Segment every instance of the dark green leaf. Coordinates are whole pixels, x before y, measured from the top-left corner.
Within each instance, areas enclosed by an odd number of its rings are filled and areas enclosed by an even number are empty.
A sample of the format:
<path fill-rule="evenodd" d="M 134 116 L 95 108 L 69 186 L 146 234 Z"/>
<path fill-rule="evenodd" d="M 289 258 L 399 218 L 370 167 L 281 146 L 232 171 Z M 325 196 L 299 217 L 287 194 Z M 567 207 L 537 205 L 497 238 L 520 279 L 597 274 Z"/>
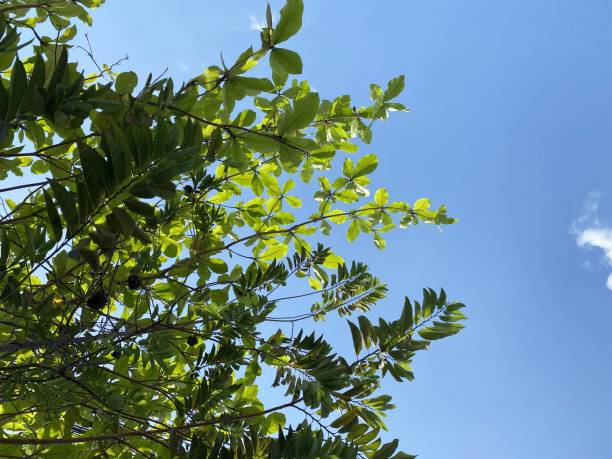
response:
<path fill-rule="evenodd" d="M 136 224 L 134 220 L 124 209 L 120 208 L 115 208 L 112 215 L 117 223 L 117 229 L 123 233 L 125 237 L 129 237 L 133 234 L 136 227 Z"/>
<path fill-rule="evenodd" d="M 388 443 L 383 445 L 372 457 L 372 459 L 386 459 L 390 457 L 394 453 L 398 446 L 399 442 L 396 438 L 394 440 Z"/>
<path fill-rule="evenodd" d="M 48 85 L 48 88 L 52 89 L 62 81 L 66 73 L 68 64 L 68 55 L 67 50 L 65 46 L 63 46 L 58 60 L 56 64 L 52 75 Z"/>
<path fill-rule="evenodd" d="M 27 75 L 21 61 L 17 58 L 14 65 L 11 76 L 9 87 L 9 102 L 5 120 L 9 121 L 14 119 L 18 111 L 23 99 L 27 86 Z"/>
<path fill-rule="evenodd" d="M 357 355 L 361 352 L 362 346 L 362 338 L 361 333 L 356 325 L 351 322 L 347 320 L 348 323 L 350 328 L 351 333 L 355 351 L 356 355 Z"/>
<path fill-rule="evenodd" d="M 61 210 L 68 229 L 68 236 L 70 237 L 75 235 L 79 225 L 79 215 L 75 203 L 76 201 L 74 193 L 67 190 L 59 183 L 53 180 L 49 182 L 50 187 Z"/>
<path fill-rule="evenodd" d="M 125 202 L 126 207 L 131 211 L 135 213 L 143 216 L 147 218 L 152 218 L 155 214 L 155 208 L 149 204 L 143 202 L 137 199 L 133 198 L 128 198 Z"/>
<path fill-rule="evenodd" d="M 54 202 L 53 201 L 50 194 L 45 190 L 43 190 L 44 198 L 50 225 L 53 237 L 56 242 L 60 241 L 62 237 L 62 227 L 60 217 Z"/>
<path fill-rule="evenodd" d="M 115 180 L 115 175 L 111 164 L 107 163 L 97 151 L 85 144 L 79 143 L 78 148 L 86 183 L 94 202 L 97 202 L 98 197 L 104 192 L 109 197 L 116 185 Z"/>

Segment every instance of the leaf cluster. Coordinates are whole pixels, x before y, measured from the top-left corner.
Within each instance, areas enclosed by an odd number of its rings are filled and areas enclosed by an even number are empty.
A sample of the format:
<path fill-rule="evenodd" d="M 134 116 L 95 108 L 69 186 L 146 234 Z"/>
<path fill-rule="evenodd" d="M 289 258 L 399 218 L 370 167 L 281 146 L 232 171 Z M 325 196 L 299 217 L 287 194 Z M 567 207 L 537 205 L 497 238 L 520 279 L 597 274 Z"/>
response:
<path fill-rule="evenodd" d="M 298 76 L 302 71 L 301 56 L 284 45 L 302 26 L 303 1 L 288 0 L 276 25 L 269 7 L 257 50 L 250 46 L 229 66 L 223 59 L 181 85 L 164 76 L 141 78 L 133 72 L 116 73 L 113 66 L 99 66 L 99 73 L 85 74 L 75 56 L 78 21 L 91 23 L 90 11 L 104 3 L 100 0 L 11 0 L 0 3 L 0 190 L 0 454 L 39 457 L 207 457 L 260 458 L 319 457 L 397 459 L 412 457 L 397 451 L 399 441 L 383 442 L 384 416 L 393 406 L 383 384 L 387 374 L 401 382 L 413 379 L 411 364 L 417 351 L 460 330 L 462 304 L 447 300 L 445 292 L 425 289 L 421 301 L 406 301 L 396 320 L 370 318 L 373 307 L 386 297 L 387 287 L 360 261 L 346 261 L 320 239 L 339 226 L 351 242 L 366 234 L 380 250 L 386 246 L 385 233 L 396 227 L 408 228 L 420 223 L 442 225 L 453 223 L 444 206 L 433 207 L 428 199 L 392 200 L 385 188 L 371 188 L 371 176 L 378 167 L 378 156 L 357 151 L 371 142 L 373 124 L 406 107 L 396 101 L 405 86 L 401 75 L 383 87 L 371 84 L 369 105 L 357 107 L 347 95 L 325 100 Z M 316 325 L 334 313 L 349 320 L 345 338 L 352 337 L 356 356 L 342 355 Z M 257 383 L 263 375 L 272 376 L 279 403 L 264 406 Z M 254 77 L 250 71 L 267 60 L 269 77 Z M 286 421 L 289 415 L 303 419 L 295 426 Z M 52 38 L 42 35 L 49 28 L 57 32 Z"/>

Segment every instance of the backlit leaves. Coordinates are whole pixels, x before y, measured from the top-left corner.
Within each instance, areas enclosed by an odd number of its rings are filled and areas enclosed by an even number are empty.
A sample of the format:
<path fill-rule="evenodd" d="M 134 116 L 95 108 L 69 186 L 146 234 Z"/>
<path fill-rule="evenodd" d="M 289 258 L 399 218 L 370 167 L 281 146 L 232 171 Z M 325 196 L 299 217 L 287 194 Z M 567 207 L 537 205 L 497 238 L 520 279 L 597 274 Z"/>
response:
<path fill-rule="evenodd" d="M 116 80 L 115 85 L 117 92 L 123 94 L 130 93 L 134 90 L 138 83 L 138 78 L 136 73 L 130 71 L 128 72 L 124 72 L 118 75 Z"/>
<path fill-rule="evenodd" d="M 292 111 L 285 116 L 280 122 L 279 133 L 284 134 L 292 130 L 302 129 L 310 125 L 317 113 L 319 106 L 319 97 L 317 93 L 310 93 L 295 101 Z"/>
<path fill-rule="evenodd" d="M 300 56 L 296 52 L 282 48 L 273 48 L 270 53 L 270 65 L 273 72 L 281 75 L 292 74 L 302 74 L 302 61 Z"/>
<path fill-rule="evenodd" d="M 303 2 L 300 0 L 288 0 L 284 7 L 280 10 L 280 18 L 272 33 L 272 43 L 275 45 L 284 41 L 285 41 L 298 32 L 302 24 Z"/>
<path fill-rule="evenodd" d="M 367 235 L 382 250 L 388 230 L 424 223 L 439 225 L 453 223 L 444 206 L 434 207 L 426 197 L 410 203 L 394 199 L 389 189 L 372 186 L 379 157 L 367 151 L 374 123 L 405 107 L 394 100 L 404 88 L 404 76 L 395 77 L 385 86 L 370 86 L 371 104 L 357 107 L 348 94 L 325 100 L 308 83 L 289 76 L 302 73 L 301 56 L 284 45 L 302 26 L 303 1 L 288 0 L 275 26 L 268 6 L 259 50 L 250 46 L 234 60 L 225 57 L 182 85 L 165 76 L 141 78 L 131 71 L 115 74 L 111 66 L 103 66 L 101 75 L 82 75 L 72 40 L 78 33 L 76 21 L 91 22 L 89 11 L 102 0 L 69 2 L 3 2 L 0 11 L 0 119 L 0 180 L 21 176 L 3 187 L 0 221 L 0 399 L 1 454 L 34 457 L 271 457 L 406 458 L 395 440 L 383 443 L 384 416 L 395 406 L 384 392 L 385 375 L 404 382 L 413 378 L 411 363 L 416 352 L 461 330 L 463 304 L 448 300 L 444 291 L 424 290 L 421 301 L 406 300 L 394 318 L 374 319 L 374 309 L 387 296 L 387 286 L 363 264 L 320 243 L 338 225 L 350 242 Z M 335 316 L 348 319 L 348 329 L 339 339 L 351 340 L 355 357 L 335 350 L 319 322 Z M 266 386 L 266 406 L 257 385 L 263 375 L 274 375 L 272 387 Z M 55 28 L 55 39 L 31 34 L 42 27 Z M 297 426 L 288 424 L 292 410 L 305 415 Z"/>

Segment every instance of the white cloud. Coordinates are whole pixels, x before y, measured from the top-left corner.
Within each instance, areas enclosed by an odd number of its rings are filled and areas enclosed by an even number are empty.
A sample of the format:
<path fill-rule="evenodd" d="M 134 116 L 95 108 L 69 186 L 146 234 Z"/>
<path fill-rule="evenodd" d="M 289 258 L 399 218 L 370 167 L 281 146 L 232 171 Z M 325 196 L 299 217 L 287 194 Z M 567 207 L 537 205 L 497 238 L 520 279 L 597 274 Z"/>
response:
<path fill-rule="evenodd" d="M 267 22 L 265 18 L 265 17 L 260 20 L 254 15 L 249 15 L 250 24 L 249 29 L 252 30 L 260 31 L 264 28 L 267 27 Z M 272 19 L 273 23 L 276 22 L 276 14 L 272 12 Z"/>
<path fill-rule="evenodd" d="M 599 202 L 602 196 L 599 192 L 594 191 L 589 193 L 583 204 L 582 212 L 579 218 L 574 221 L 571 228 L 571 233 L 578 233 L 587 226 L 592 226 L 597 227 L 601 225 L 598 215 L 599 207 Z"/>
<path fill-rule="evenodd" d="M 577 244 L 581 247 L 588 246 L 601 248 L 604 252 L 606 258 L 612 265 L 612 228 L 587 228 L 577 234 Z"/>
<path fill-rule="evenodd" d="M 605 221 L 600 218 L 598 214 L 599 210 L 599 202 L 601 198 L 601 193 L 595 192 L 591 192 L 585 201 L 582 213 L 579 218 L 574 221 L 570 229 L 571 233 L 576 235 L 576 242 L 579 247 L 592 247 L 601 249 L 604 254 L 604 260 L 607 264 L 612 265 L 612 227 L 607 226 Z M 608 289 L 612 290 L 612 273 L 607 278 L 606 285 Z"/>
<path fill-rule="evenodd" d="M 255 16 L 254 15 L 250 15 L 249 17 L 250 21 L 250 30 L 262 30 L 266 25 L 265 20 L 261 20 L 261 21 Z"/>

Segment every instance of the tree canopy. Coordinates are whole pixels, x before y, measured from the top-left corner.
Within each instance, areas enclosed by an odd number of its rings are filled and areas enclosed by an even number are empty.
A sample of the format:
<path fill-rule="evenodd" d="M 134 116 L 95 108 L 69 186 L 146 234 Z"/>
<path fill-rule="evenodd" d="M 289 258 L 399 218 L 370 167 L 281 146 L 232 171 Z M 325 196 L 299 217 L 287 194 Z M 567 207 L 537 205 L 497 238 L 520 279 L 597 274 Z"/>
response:
<path fill-rule="evenodd" d="M 385 378 L 412 381 L 411 363 L 416 352 L 460 330 L 463 304 L 448 299 L 444 290 L 424 289 L 422 297 L 397 306 L 397 317 L 374 320 L 369 310 L 386 295 L 387 288 L 361 261 L 345 259 L 324 243 L 330 231 L 344 231 L 349 242 L 366 235 L 382 250 L 386 231 L 423 223 L 441 225 L 453 223 L 444 206 L 433 207 L 425 197 L 409 202 L 393 200 L 385 188 L 373 188 L 369 177 L 377 168 L 378 156 L 357 152 L 372 141 L 372 124 L 406 108 L 396 100 L 404 88 L 403 75 L 369 88 L 370 105 L 355 107 L 347 94 L 325 100 L 301 78 L 302 59 L 284 43 L 301 29 L 303 1 L 287 0 L 275 24 L 269 5 L 257 48 L 249 47 L 233 61 L 211 66 L 181 85 L 166 77 L 115 71 L 117 66 L 97 65 L 92 49 L 75 45 L 79 23 L 91 24 L 91 11 L 104 0 L 7 0 L 0 2 L 0 336 L 0 456 L 6 457 L 357 458 L 411 458 L 398 450 L 398 441 L 382 441 L 385 413 L 394 407 L 383 386 Z M 355 352 L 336 351 L 316 324 L 332 313 L 346 318 L 345 339 Z M 270 380 L 278 395 L 261 402 L 257 382 Z M 85 64 L 98 66 L 93 74 L 84 73 Z"/>

